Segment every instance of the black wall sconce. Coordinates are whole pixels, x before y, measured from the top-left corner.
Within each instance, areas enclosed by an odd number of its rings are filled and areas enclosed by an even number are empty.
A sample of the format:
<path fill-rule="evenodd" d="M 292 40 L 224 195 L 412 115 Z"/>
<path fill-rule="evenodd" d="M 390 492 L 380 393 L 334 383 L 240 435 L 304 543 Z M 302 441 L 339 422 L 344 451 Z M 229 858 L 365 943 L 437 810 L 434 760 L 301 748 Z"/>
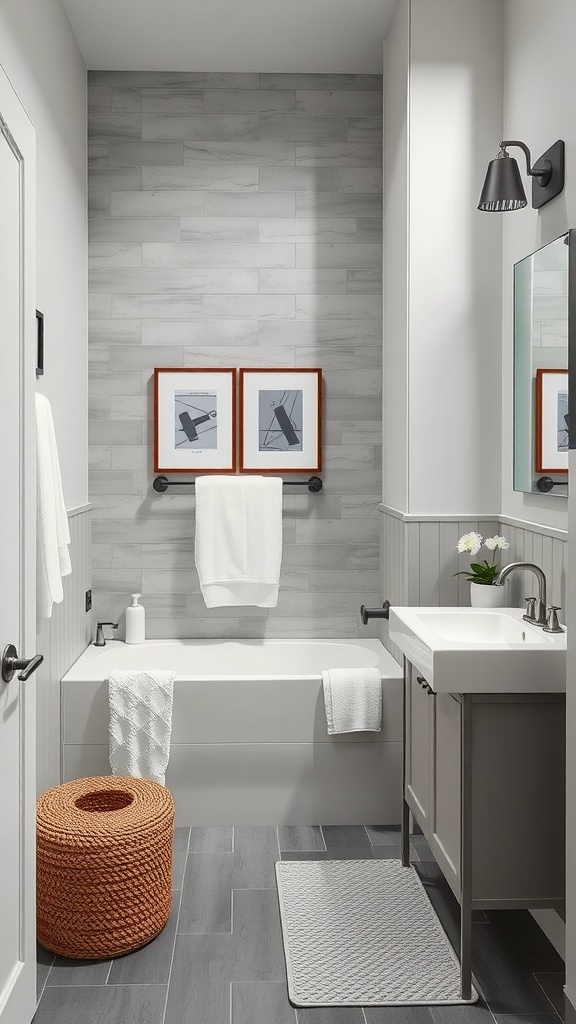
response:
<path fill-rule="evenodd" d="M 521 141 L 501 141 L 498 157 L 489 163 L 478 206 L 479 210 L 489 212 L 505 212 L 522 208 L 527 205 L 527 200 L 516 160 L 507 153 L 506 147 L 512 146 L 521 148 L 525 154 L 527 165 L 527 174 L 532 177 L 532 207 L 537 210 L 563 191 L 565 174 L 564 145 L 563 140 L 557 140 L 531 167 L 531 154 L 527 146 Z"/>

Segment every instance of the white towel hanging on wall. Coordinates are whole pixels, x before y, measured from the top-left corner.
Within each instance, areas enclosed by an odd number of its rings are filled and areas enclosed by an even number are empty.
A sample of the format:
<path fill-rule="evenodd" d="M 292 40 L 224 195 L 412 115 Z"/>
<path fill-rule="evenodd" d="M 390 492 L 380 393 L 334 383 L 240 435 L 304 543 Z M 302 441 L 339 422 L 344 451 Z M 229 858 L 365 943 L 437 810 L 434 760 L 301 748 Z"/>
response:
<path fill-rule="evenodd" d="M 260 607 L 273 607 L 277 606 L 282 552 L 282 479 L 278 477 L 217 475 L 212 477 L 204 476 L 196 478 L 196 515 L 195 558 L 202 592 L 207 607 L 250 605 Z"/>
<path fill-rule="evenodd" d="M 35 393 L 37 445 L 37 617 L 44 620 L 51 617 L 54 603 L 60 603 L 63 599 L 62 577 L 71 573 L 71 564 L 68 549 L 70 542 L 69 524 L 63 494 L 57 446 L 50 403 L 45 396 Z"/>

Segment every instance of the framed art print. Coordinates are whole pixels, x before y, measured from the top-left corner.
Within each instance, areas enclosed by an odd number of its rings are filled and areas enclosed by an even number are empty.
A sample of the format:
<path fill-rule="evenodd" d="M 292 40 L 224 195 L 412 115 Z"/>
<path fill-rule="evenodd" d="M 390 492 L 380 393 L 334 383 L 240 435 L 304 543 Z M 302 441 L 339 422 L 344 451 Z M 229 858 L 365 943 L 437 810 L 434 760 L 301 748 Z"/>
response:
<path fill-rule="evenodd" d="M 236 370 L 232 368 L 155 368 L 154 373 L 154 468 L 156 472 L 217 473 L 236 472 Z"/>
<path fill-rule="evenodd" d="M 240 471 L 251 473 L 318 472 L 321 468 L 321 420 L 322 372 L 319 368 L 255 369 L 242 368 L 240 372 Z"/>
<path fill-rule="evenodd" d="M 568 471 L 569 428 L 568 403 L 568 370 L 554 368 L 546 369 L 541 368 L 536 371 L 536 473 L 563 473 Z"/>

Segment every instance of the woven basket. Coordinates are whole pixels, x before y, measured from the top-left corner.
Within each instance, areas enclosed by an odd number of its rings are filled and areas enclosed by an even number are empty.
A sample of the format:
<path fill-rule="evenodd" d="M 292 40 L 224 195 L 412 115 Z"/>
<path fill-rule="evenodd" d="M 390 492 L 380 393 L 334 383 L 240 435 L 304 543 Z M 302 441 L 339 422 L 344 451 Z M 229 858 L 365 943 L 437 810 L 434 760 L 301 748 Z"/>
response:
<path fill-rule="evenodd" d="M 172 885 L 171 879 L 174 809 L 172 797 L 164 787 L 152 781 L 129 777 L 105 776 L 77 780 L 48 790 L 37 800 L 37 912 L 38 940 L 47 949 L 70 958 L 106 959 L 134 951 L 152 940 L 164 927 L 170 914 Z"/>

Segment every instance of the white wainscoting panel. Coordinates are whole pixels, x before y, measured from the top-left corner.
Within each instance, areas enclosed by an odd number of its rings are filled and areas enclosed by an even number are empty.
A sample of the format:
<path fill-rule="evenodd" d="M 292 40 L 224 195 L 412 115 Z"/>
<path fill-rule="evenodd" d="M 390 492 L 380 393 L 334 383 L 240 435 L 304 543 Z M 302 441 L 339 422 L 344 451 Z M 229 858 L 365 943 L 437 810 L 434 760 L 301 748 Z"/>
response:
<path fill-rule="evenodd" d="M 37 674 L 37 792 L 41 793 L 61 782 L 61 721 L 60 680 L 90 641 L 91 617 L 85 610 L 85 593 L 91 586 L 91 514 L 89 509 L 69 512 L 71 540 L 70 551 L 72 573 L 63 579 L 64 598 L 61 604 L 54 605 L 52 618 L 38 623 L 37 651 L 44 655 L 44 662 Z"/>

